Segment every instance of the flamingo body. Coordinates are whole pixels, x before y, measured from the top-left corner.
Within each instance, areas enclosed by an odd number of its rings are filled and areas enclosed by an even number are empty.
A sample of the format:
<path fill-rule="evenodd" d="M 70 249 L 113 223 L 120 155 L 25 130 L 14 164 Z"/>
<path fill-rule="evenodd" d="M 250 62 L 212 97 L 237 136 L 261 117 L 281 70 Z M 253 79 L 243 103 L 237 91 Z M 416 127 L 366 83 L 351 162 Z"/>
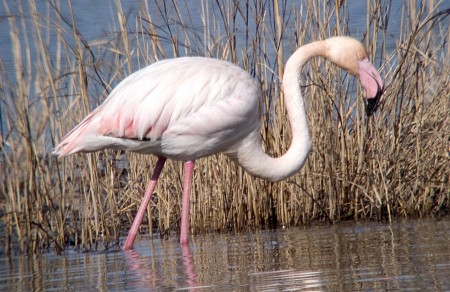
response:
<path fill-rule="evenodd" d="M 167 158 L 184 161 L 184 172 L 180 242 L 187 245 L 189 229 L 189 200 L 195 159 L 222 152 L 244 168 L 250 174 L 275 182 L 293 175 L 303 166 L 310 151 L 312 142 L 309 132 L 304 104 L 299 85 L 299 74 L 305 63 L 313 57 L 324 57 L 360 79 L 369 100 L 368 106 L 374 106 L 383 89 L 383 83 L 377 71 L 369 61 L 367 53 L 361 43 L 349 37 L 335 37 L 326 40 L 313 42 L 298 48 L 286 63 L 283 81 L 285 103 L 292 132 L 291 145 L 286 153 L 280 157 L 272 157 L 263 152 L 260 135 L 261 94 L 258 85 L 250 75 L 242 69 L 225 61 L 198 57 L 170 59 L 156 63 L 132 74 L 121 82 L 103 103 L 66 135 L 55 149 L 54 154 L 64 156 L 79 152 L 88 152 L 110 148 L 155 155 L 159 157 L 145 194 L 123 248 L 131 249 L 162 169 Z"/>
<path fill-rule="evenodd" d="M 61 157 L 78 152 L 89 152 L 107 148 L 123 149 L 129 151 L 162 156 L 176 160 L 193 160 L 228 150 L 232 151 L 232 146 L 260 128 L 259 118 L 260 98 L 259 89 L 252 77 L 242 69 L 228 62 L 200 57 L 190 58 L 186 57 L 161 61 L 131 74 L 118 85 L 104 102 L 67 135 L 56 149 Z"/>

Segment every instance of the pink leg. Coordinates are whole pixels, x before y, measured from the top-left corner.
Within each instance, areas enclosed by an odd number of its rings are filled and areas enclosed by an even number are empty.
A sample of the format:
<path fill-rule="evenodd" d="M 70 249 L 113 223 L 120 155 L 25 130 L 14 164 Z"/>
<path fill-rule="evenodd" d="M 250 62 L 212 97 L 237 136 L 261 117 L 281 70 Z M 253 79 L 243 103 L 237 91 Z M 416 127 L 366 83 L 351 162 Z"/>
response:
<path fill-rule="evenodd" d="M 123 247 L 123 250 L 130 250 L 133 248 L 133 244 L 136 237 L 149 203 L 152 195 L 156 186 L 156 184 L 162 169 L 165 163 L 166 159 L 165 157 L 159 157 L 154 170 L 153 174 L 146 190 L 145 194 L 138 211 L 133 222 L 131 229 L 130 229 L 126 240 Z"/>
<path fill-rule="evenodd" d="M 195 161 L 188 161 L 184 163 L 184 179 L 183 184 L 182 207 L 181 223 L 180 234 L 180 244 L 184 245 L 188 245 L 189 225 L 189 220 L 190 200 L 190 196 L 193 174 L 195 165 Z"/>

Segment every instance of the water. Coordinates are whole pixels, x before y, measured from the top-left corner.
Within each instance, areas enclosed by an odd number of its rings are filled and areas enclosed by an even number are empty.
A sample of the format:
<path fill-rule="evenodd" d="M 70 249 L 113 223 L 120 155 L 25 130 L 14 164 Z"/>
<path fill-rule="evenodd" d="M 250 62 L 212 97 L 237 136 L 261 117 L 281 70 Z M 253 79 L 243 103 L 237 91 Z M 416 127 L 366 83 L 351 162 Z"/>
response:
<path fill-rule="evenodd" d="M 34 1 L 47 51 L 55 67 L 58 56 L 57 33 L 62 30 L 64 37 L 64 44 L 60 50 L 62 75 L 74 71 L 70 64 L 66 64 L 66 53 L 76 59 L 72 52 L 75 42 L 71 33 L 73 27 L 65 22 L 71 23 L 70 2 L 73 9 L 73 16 L 80 35 L 91 47 L 98 59 L 103 59 L 107 53 L 107 43 L 113 39 L 118 30 L 117 6 L 121 7 L 127 19 L 127 26 L 131 33 L 136 30 L 136 19 L 139 15 L 139 10 L 147 3 L 159 35 L 168 57 L 172 57 L 171 53 L 173 45 L 168 30 L 177 32 L 180 44 L 187 32 L 192 51 L 186 50 L 180 45 L 179 55 L 204 55 L 206 50 L 203 43 L 203 12 L 207 3 L 208 17 L 207 21 L 217 29 L 212 37 L 221 40 L 226 35 L 218 6 L 222 1 L 167 1 L 166 6 L 164 1 L 159 1 L 157 6 L 154 1 L 135 1 L 131 0 L 109 1 L 76 0 L 76 1 Z M 23 62 L 20 67 L 24 70 L 23 75 L 31 80 L 29 92 L 30 101 L 39 96 L 41 88 L 35 88 L 39 83 L 40 63 L 36 61 L 42 57 L 35 46 L 36 37 L 33 29 L 27 29 L 34 27 L 29 1 L 3 1 L 0 5 L 0 66 L 1 70 L 0 82 L 6 84 L 4 101 L 0 102 L 0 142 L 4 137 L 14 134 L 7 132 L 6 116 L 10 113 L 14 118 L 12 101 L 14 94 L 9 97 L 9 91 L 15 91 L 17 65 L 13 57 L 16 52 L 11 37 L 10 21 L 14 19 L 17 24 L 17 33 L 20 40 Z M 403 7 L 413 3 L 419 8 L 424 1 L 381 0 L 383 15 L 388 15 L 382 20 L 376 20 L 381 30 L 386 32 L 385 38 L 387 55 L 393 55 L 393 64 L 397 63 L 395 54 L 404 14 Z M 353 1 L 348 5 L 348 12 L 342 12 L 342 17 L 348 20 L 347 34 L 361 40 L 366 36 L 366 21 L 369 16 L 365 14 L 367 1 Z M 306 7 L 309 2 L 305 0 L 280 1 L 282 10 L 286 12 L 287 27 L 284 35 L 285 59 L 296 46 L 294 39 L 296 27 L 293 7 L 304 16 Z M 236 17 L 236 29 L 237 51 L 241 51 L 251 45 L 252 35 L 246 40 L 247 29 L 243 16 L 238 13 Z M 147 41 L 140 40 L 139 45 L 144 47 L 139 48 L 133 47 L 133 70 L 148 64 L 138 64 L 136 50 L 147 50 Z M 270 64 L 275 64 L 276 48 L 269 42 L 265 52 Z M 435 12 L 442 11 L 450 9 L 450 1 L 439 1 L 439 6 Z M 189 29 L 179 32 L 180 25 L 177 13 L 181 13 L 181 17 Z M 94 100 L 99 94 L 98 88 L 91 88 L 95 82 L 90 82 L 90 94 Z M 273 25 L 271 15 L 265 15 L 265 25 L 271 30 Z M 374 60 L 374 65 L 381 65 L 381 48 Z M 250 34 L 254 33 L 256 23 L 252 20 L 248 23 Z M 60 23 L 56 21 L 58 13 L 54 12 L 56 6 L 64 20 Z M 272 14 L 272 5 L 266 3 L 267 13 Z M 241 10 L 245 10 L 245 1 L 239 1 Z M 253 18 L 254 9 L 250 8 L 249 19 Z M 5 142 L 6 154 L 10 151 L 9 144 Z M 332 14 L 329 24 L 332 28 L 334 23 Z M 178 3 L 179 10 L 175 10 L 173 3 Z M 111 73 L 99 70 L 99 75 Z M 308 26 L 306 19 L 299 24 Z M 66 95 L 62 88 L 59 94 Z M 30 59 L 30 68 L 26 65 Z M 47 151 L 55 145 L 49 145 Z M 55 74 L 56 79 L 62 77 Z M 50 3 L 56 3 L 54 8 Z M 52 67 L 50 71 L 58 70 Z M 93 104 L 99 104 L 98 100 Z M 192 31 L 192 35 L 188 31 Z"/>
<path fill-rule="evenodd" d="M 175 237 L 165 239 L 143 237 L 137 243 L 134 251 L 123 252 L 118 249 L 105 252 L 79 253 L 68 251 L 66 255 L 46 254 L 32 257 L 20 256 L 0 258 L 0 291 L 66 290 L 75 289 L 110 291 L 170 291 L 177 290 L 232 291 L 379 291 L 391 290 L 412 291 L 450 291 L 450 218 L 439 221 L 434 220 L 397 222 L 390 225 L 380 223 L 346 224 L 305 228 L 295 228 L 253 232 L 249 231 L 238 234 L 213 234 L 193 236 L 189 247 L 182 248 Z"/>
<path fill-rule="evenodd" d="M 92 45 L 101 40 L 110 39 L 113 33 L 118 31 L 117 7 L 114 1 L 102 1 L 78 0 L 71 3 L 77 28 L 81 36 L 91 45 L 95 52 L 96 45 Z M 13 15 L 18 22 L 22 13 L 20 7 L 22 6 L 26 26 L 34 26 L 28 14 L 31 10 L 27 1 L 8 1 L 6 9 L 4 4 L 0 4 L 0 57 L 9 80 L 15 81 L 15 69 L 9 23 L 9 16 Z M 57 30 L 54 23 L 55 11 L 47 1 L 35 1 L 37 13 L 41 19 L 43 37 L 47 39 L 49 52 L 56 60 L 56 47 L 55 42 Z M 392 1 L 383 1 L 383 8 L 390 13 L 390 22 L 386 23 L 388 52 L 394 51 L 396 47 L 396 39 L 400 32 L 400 23 L 403 1 L 394 0 Z M 367 1 L 355 1 L 348 6 L 349 11 L 348 20 L 348 34 L 358 39 L 362 39 L 366 33 L 366 13 L 359 13 L 366 10 Z M 188 27 L 202 39 L 203 33 L 202 13 L 203 8 L 200 0 L 194 3 L 184 0 L 176 2 L 181 9 L 182 20 L 187 21 Z M 154 21 L 157 25 L 162 44 L 169 56 L 173 45 L 167 33 L 167 26 L 162 17 L 161 5 L 157 6 L 149 0 L 149 7 Z M 136 19 L 139 15 L 139 10 L 143 5 L 143 1 L 121 0 L 120 4 L 128 22 L 129 31 L 136 30 Z M 243 50 L 245 46 L 246 25 L 239 13 L 236 19 L 237 23 L 236 32 L 238 50 Z M 166 11 L 170 28 L 174 31 L 179 30 L 178 16 L 172 4 L 168 2 Z M 32 36 L 23 31 L 19 24 L 19 38 L 24 46 L 28 45 L 31 51 L 32 59 L 37 57 Z M 296 7 L 296 11 L 304 11 L 308 1 L 289 0 L 281 2 L 282 7 L 287 7 L 287 13 L 293 13 L 292 7 Z M 294 35 L 295 25 L 291 14 L 285 37 L 286 52 L 291 52 L 290 43 Z M 70 8 L 67 1 L 56 1 L 61 12 L 65 19 L 70 21 Z M 221 17 L 216 4 L 212 1 L 207 1 L 209 6 L 211 24 L 215 17 Z M 72 28 L 62 22 L 62 29 L 66 30 L 65 40 L 70 46 L 74 47 L 74 40 L 70 33 Z M 219 39 L 225 35 L 225 29 L 221 21 L 216 19 L 217 33 L 213 36 Z M 204 46 L 200 43 L 194 42 L 191 47 L 199 47 L 195 50 L 200 55 L 204 54 Z M 275 48 L 269 44 L 266 49 L 268 57 L 275 56 Z M 255 22 L 249 21 L 249 27 L 250 33 L 255 30 Z M 440 5 L 439 11 L 450 8 L 449 3 Z M 271 16 L 267 16 L 266 25 L 271 26 Z M 178 36 L 183 44 L 183 34 Z M 33 71 L 40 70 L 35 67 L 32 61 Z M 245 9 L 245 5 L 241 2 L 241 9 Z M 182 49 L 180 55 L 187 54 Z M 23 42 L 26 38 L 28 43 Z M 331 25 L 335 22 L 331 20 Z M 24 50 L 22 54 L 27 54 Z"/>

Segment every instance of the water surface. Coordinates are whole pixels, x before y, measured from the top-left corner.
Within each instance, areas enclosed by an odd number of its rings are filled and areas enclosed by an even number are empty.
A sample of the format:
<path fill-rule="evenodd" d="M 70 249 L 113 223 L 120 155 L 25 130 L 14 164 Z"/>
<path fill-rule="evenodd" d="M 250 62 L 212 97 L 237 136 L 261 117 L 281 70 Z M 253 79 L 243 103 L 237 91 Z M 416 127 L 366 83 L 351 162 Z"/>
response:
<path fill-rule="evenodd" d="M 171 291 L 175 290 L 232 291 L 381 291 L 390 290 L 413 291 L 450 291 L 450 218 L 441 220 L 409 221 L 390 224 L 375 223 L 345 224 L 304 228 L 294 228 L 233 234 L 213 234 L 193 236 L 189 246 L 184 248 L 179 245 L 175 236 L 168 239 L 141 237 L 133 251 L 123 252 L 118 249 L 104 252 L 77 253 L 69 251 L 64 255 L 47 254 L 32 257 L 20 256 L 0 258 L 0 291 L 69 290 L 74 289 L 109 291 Z"/>

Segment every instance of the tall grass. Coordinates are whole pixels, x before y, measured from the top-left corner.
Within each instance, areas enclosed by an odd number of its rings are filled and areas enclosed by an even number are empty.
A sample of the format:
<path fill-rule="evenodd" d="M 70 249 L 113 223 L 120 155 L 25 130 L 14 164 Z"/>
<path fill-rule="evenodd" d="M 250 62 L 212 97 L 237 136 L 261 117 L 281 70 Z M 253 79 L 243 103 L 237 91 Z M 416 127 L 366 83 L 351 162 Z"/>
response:
<path fill-rule="evenodd" d="M 111 10 L 116 26 L 101 39 L 86 39 L 79 31 L 71 1 L 64 9 L 58 0 L 49 1 L 44 11 L 37 11 L 35 0 L 17 2 L 19 13 L 13 14 L 5 0 L 2 4 L 6 15 L 0 15 L 3 29 L 9 28 L 12 54 L 0 55 L 1 186 L 0 192 L 2 239 L 5 252 L 18 251 L 32 253 L 51 248 L 60 253 L 70 245 L 82 250 L 105 248 L 117 242 L 130 226 L 155 162 L 154 157 L 108 150 L 90 154 L 79 154 L 59 160 L 50 156 L 50 149 L 91 110 L 103 101 L 114 86 L 131 72 L 164 58 L 200 55 L 228 60 L 241 66 L 259 81 L 262 89 L 265 111 L 261 133 L 266 151 L 276 156 L 283 154 L 290 145 L 290 130 L 283 104 L 283 95 L 280 84 L 286 57 L 304 43 L 337 35 L 351 35 L 349 1 L 343 1 L 334 6 L 329 1 L 308 0 L 296 5 L 286 1 L 202 1 L 200 11 L 189 8 L 187 2 L 144 1 L 139 4 L 137 16 L 131 17 L 123 11 L 120 1 L 115 1 Z M 274 184 L 252 177 L 221 154 L 203 159 L 197 163 L 192 191 L 190 220 L 193 233 L 280 226 L 293 226 L 318 222 L 337 222 L 343 220 L 392 220 L 400 218 L 448 215 L 450 206 L 449 157 L 450 119 L 449 10 L 439 10 L 439 1 L 404 1 L 400 18 L 392 19 L 391 11 L 377 1 L 367 0 L 366 27 L 359 27 L 357 36 L 363 41 L 385 80 L 386 88 L 377 113 L 369 118 L 365 117 L 359 84 L 334 66 L 322 60 L 313 60 L 301 77 L 313 141 L 313 149 L 303 170 L 290 179 Z M 182 175 L 181 163 L 169 161 L 164 170 L 142 230 L 175 236 L 179 227 Z M 401 28 L 392 49 L 388 23 L 393 21 Z M 8 62 L 12 64 L 13 69 L 5 69 Z"/>

